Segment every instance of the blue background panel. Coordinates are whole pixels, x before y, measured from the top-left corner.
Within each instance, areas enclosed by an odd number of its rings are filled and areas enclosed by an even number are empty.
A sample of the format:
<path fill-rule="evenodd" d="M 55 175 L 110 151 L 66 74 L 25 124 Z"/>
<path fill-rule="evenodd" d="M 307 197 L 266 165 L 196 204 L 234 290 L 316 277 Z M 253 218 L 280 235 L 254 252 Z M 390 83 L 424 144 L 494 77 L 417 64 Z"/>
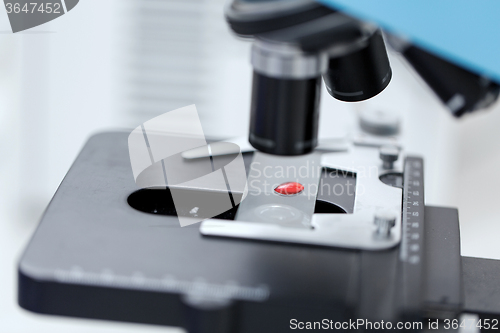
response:
<path fill-rule="evenodd" d="M 374 23 L 389 31 L 405 37 L 417 45 L 475 72 L 489 77 L 500 82 L 500 0 L 483 0 L 479 1 L 465 0 L 414 0 L 410 1 L 398 0 L 317 0 L 320 2 L 333 8 L 344 11 L 348 14 Z"/>

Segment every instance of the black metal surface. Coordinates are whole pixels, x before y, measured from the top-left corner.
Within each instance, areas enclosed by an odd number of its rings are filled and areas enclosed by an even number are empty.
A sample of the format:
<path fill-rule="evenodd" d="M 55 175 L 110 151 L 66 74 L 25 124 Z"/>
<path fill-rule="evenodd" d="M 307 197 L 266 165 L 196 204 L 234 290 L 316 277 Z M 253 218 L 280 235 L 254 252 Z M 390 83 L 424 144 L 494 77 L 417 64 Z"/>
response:
<path fill-rule="evenodd" d="M 292 4 L 287 1 L 259 1 L 233 0 L 226 9 L 225 13 L 228 24 L 235 33 L 243 37 L 262 37 L 267 40 L 296 44 L 304 51 L 313 53 L 326 49 L 332 45 L 346 43 L 351 43 L 363 36 L 362 27 L 359 21 L 342 14 L 311 0 L 296 1 Z"/>
<path fill-rule="evenodd" d="M 36 279 L 18 270 L 18 302 L 20 306 L 27 310 L 43 314 L 51 314 L 74 317 L 112 320 L 116 321 L 144 323 L 169 326 L 186 326 L 186 314 L 184 310 L 184 306 L 179 295 L 131 289 L 102 287 L 93 285 L 72 283 L 62 283 L 46 279 Z"/>
<path fill-rule="evenodd" d="M 313 1 L 302 1 L 302 5 L 291 8 L 285 4 L 284 8 L 280 10 L 269 11 L 267 4 L 271 2 L 280 3 L 277 1 L 256 1 L 234 0 L 226 12 L 226 18 L 231 28 L 236 34 L 244 36 L 251 36 L 268 32 L 287 28 L 299 24 L 313 20 L 335 12 L 331 9 Z"/>
<path fill-rule="evenodd" d="M 498 260 L 468 257 L 462 257 L 464 296 L 464 312 L 477 313 L 486 318 L 500 318 L 500 261 Z"/>
<path fill-rule="evenodd" d="M 354 208 L 356 179 L 355 174 L 324 168 L 320 180 L 318 193 L 315 208 L 315 213 L 353 213 Z M 166 189 L 141 189 L 134 192 L 128 196 L 127 203 L 135 209 L 145 213 L 172 216 L 189 216 L 189 211 L 195 207 L 175 205 L 168 186 Z M 215 219 L 234 220 L 239 204 L 231 209 L 214 217 Z M 245 166 L 248 174 L 253 153 L 245 153 L 244 158 Z M 201 195 L 214 196 L 220 196 L 226 194 L 221 192 L 195 191 Z M 334 190 L 338 187 L 352 189 L 341 195 L 336 195 Z M 189 195 L 195 195 L 192 190 L 186 190 L 176 189 L 179 191 L 190 192 Z M 232 195 L 242 195 L 242 193 L 236 193 L 232 192 Z"/>
<path fill-rule="evenodd" d="M 323 51 L 331 46 L 340 45 L 354 44 L 363 38 L 364 33 L 359 21 L 332 11 L 329 15 L 318 20 L 314 20 L 299 24 L 294 25 L 286 29 L 281 29 L 258 35 L 264 39 L 282 43 L 294 44 L 298 46 L 306 53 L 314 53 Z"/>
<path fill-rule="evenodd" d="M 391 80 L 392 74 L 383 38 L 380 29 L 371 35 L 368 39 L 365 46 L 355 51 L 339 57 L 334 57 L 329 60 L 329 64 L 327 72 L 323 75 L 328 92 L 335 98 L 344 101 L 353 102 L 365 100 L 375 96 L 385 89 Z"/>
<path fill-rule="evenodd" d="M 19 304 L 26 309 L 40 313 L 187 327 L 193 332 L 212 332 L 216 327 L 219 332 L 290 332 L 290 320 L 294 318 L 300 321 L 320 321 L 326 318 L 335 322 L 361 318 L 373 320 L 420 320 L 424 309 L 410 306 L 404 295 L 421 294 L 417 301 L 427 305 L 436 299 L 426 296 L 408 273 L 421 273 L 414 264 L 410 270 L 401 259 L 399 246 L 386 251 L 371 252 L 223 238 L 201 237 L 198 224 L 181 228 L 176 217 L 142 213 L 128 206 L 126 199 L 135 189 L 127 149 L 127 133 L 104 133 L 91 138 L 68 173 L 48 208 L 19 265 Z M 443 245 L 439 243 L 456 232 L 456 214 L 452 210 L 428 208 L 425 229 L 433 233 L 425 245 L 443 251 L 453 251 L 457 238 Z M 233 286 L 252 288 L 265 285 L 268 291 L 265 297 L 251 299 L 248 292 L 229 298 L 221 297 L 217 291 L 229 282 Z M 437 290 L 445 278 L 456 273 L 456 266 L 442 266 L 440 271 L 426 280 L 426 290 Z M 200 294 L 196 286 L 180 290 L 166 287 L 174 279 L 188 285 L 197 281 L 218 286 L 209 293 Z M 452 304 L 454 284 L 441 291 Z M 431 261 L 428 267 L 436 267 L 436 262 Z M 469 309 L 475 303 L 469 299 Z"/>
<path fill-rule="evenodd" d="M 463 299 L 462 272 L 462 260 L 460 254 L 460 234 L 458 212 L 456 209 L 448 208 L 432 207 L 426 206 L 425 211 L 426 218 L 425 233 L 425 277 L 424 298 L 425 302 L 424 307 L 428 317 L 435 318 L 456 318 L 462 309 Z"/>
<path fill-rule="evenodd" d="M 340 212 L 352 214 L 354 211 L 356 182 L 356 175 L 352 173 L 328 168 L 323 168 L 318 189 L 316 208 L 318 207 L 318 201 L 330 203 L 340 208 Z M 352 189 L 352 192 L 346 190 L 342 195 L 336 195 L 335 192 L 336 187 L 346 189 Z M 333 211 L 328 213 L 334 213 Z"/>
<path fill-rule="evenodd" d="M 403 53 L 404 56 L 436 94 L 445 104 L 453 104 L 455 107 L 451 110 L 454 116 L 459 117 L 465 114 L 487 106 L 495 101 L 499 97 L 500 88 L 497 83 L 491 81 L 482 76 L 476 74 L 457 66 L 415 46 L 409 46 Z M 449 103 L 455 96 L 463 103 Z"/>
<path fill-rule="evenodd" d="M 131 193 L 137 190 L 131 171 L 127 145 L 127 133 L 106 133 L 93 136 L 84 148 L 67 175 L 47 209 L 19 264 L 19 304 L 30 311 L 71 316 L 150 323 L 188 327 L 186 308 L 182 300 L 187 291 L 168 289 L 168 280 L 161 282 L 167 276 L 173 277 L 184 285 L 202 280 L 212 285 L 223 286 L 233 280 L 240 287 L 257 288 L 265 284 L 269 291 L 268 297 L 260 299 L 238 298 L 234 300 L 239 332 L 279 332 L 288 330 L 291 317 L 303 320 L 344 320 L 352 316 L 359 291 L 352 274 L 358 275 L 359 252 L 313 247 L 201 237 L 197 225 L 181 228 L 176 217 L 142 213 L 130 207 L 126 200 Z"/>
<path fill-rule="evenodd" d="M 254 72 L 253 81 L 249 142 L 257 149 L 266 153 L 278 155 L 299 155 L 311 152 L 317 144 L 320 88 L 320 78 L 315 78 L 299 80 L 273 78 Z"/>
<path fill-rule="evenodd" d="M 127 198 L 127 203 L 133 208 L 145 213 L 172 216 L 190 216 L 189 212 L 195 207 L 185 205 L 184 207 L 179 204 L 175 205 L 171 194 L 170 187 L 165 189 L 141 189 L 134 192 Z M 181 195 L 185 194 L 185 195 L 193 197 L 197 194 L 203 201 L 203 197 L 226 196 L 226 193 L 211 191 L 197 191 L 177 189 L 175 191 L 182 192 Z M 237 205 L 232 208 L 214 217 L 214 218 L 228 220 L 234 220 L 239 205 Z M 210 218 L 214 215 L 206 215 L 206 218 Z"/>
<path fill-rule="evenodd" d="M 358 278 L 360 282 L 360 290 L 356 310 L 356 318 L 365 318 L 371 321 L 380 320 L 395 322 L 401 319 L 398 309 L 398 297 L 404 290 L 398 286 L 397 282 L 398 274 L 397 270 L 401 264 L 398 258 L 398 247 L 385 251 L 376 251 L 378 252 L 362 251 L 360 254 L 360 270 Z"/>
<path fill-rule="evenodd" d="M 403 176 L 401 173 L 395 172 L 390 172 L 382 175 L 379 178 L 383 183 L 391 186 L 399 188 L 403 188 Z"/>
<path fill-rule="evenodd" d="M 183 301 L 185 307 L 187 330 L 191 333 L 230 333 L 235 332 L 238 328 L 238 320 L 235 302 L 227 299 L 218 299 L 214 300 L 196 297 L 184 296 Z"/>

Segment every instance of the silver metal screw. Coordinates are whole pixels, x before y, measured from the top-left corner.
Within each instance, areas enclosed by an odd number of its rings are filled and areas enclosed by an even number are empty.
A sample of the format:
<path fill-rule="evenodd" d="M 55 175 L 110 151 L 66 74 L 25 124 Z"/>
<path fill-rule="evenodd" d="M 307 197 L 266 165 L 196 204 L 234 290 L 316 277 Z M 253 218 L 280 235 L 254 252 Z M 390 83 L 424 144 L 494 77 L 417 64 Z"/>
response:
<path fill-rule="evenodd" d="M 397 217 L 395 213 L 391 211 L 387 210 L 382 210 L 384 211 L 380 211 L 375 214 L 374 223 L 377 227 L 376 231 L 378 235 L 385 237 L 389 237 L 391 229 L 395 226 L 396 221 Z"/>
<path fill-rule="evenodd" d="M 397 146 L 388 145 L 380 147 L 379 152 L 380 159 L 383 161 L 383 168 L 387 170 L 393 169 L 393 166 L 394 162 L 398 160 L 399 156 L 399 149 Z"/>

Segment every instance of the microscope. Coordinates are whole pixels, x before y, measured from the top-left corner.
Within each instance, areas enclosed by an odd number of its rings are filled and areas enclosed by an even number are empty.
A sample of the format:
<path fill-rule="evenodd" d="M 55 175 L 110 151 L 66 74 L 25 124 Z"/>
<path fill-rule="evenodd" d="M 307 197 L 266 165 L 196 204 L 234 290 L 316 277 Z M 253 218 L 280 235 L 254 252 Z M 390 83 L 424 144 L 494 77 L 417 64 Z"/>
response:
<path fill-rule="evenodd" d="M 466 325 L 483 330 L 499 329 L 500 293 L 496 279 L 500 272 L 500 261 L 461 257 L 458 210 L 424 205 L 424 159 L 406 153 L 395 137 L 399 128 L 392 123 L 366 120 L 360 124 L 369 136 L 329 147 L 318 141 L 319 105 L 322 79 L 330 96 L 349 103 L 370 99 L 384 90 L 392 78 L 385 42 L 403 55 L 456 118 L 491 105 L 500 94 L 498 84 L 429 53 L 399 37 L 385 34 L 377 27 L 310 0 L 233 0 L 226 7 L 226 18 L 232 30 L 241 37 L 254 39 L 251 54 L 253 73 L 249 142 L 256 151 L 243 153 L 248 185 L 244 191 L 233 190 L 232 198 L 239 198 L 233 208 L 201 223 L 180 228 L 177 217 L 199 212 L 191 207 L 174 207 L 170 187 L 138 190 L 131 173 L 127 144 L 128 133 L 103 133 L 93 136 L 83 149 L 52 200 L 18 265 L 19 305 L 37 313 L 183 327 L 190 333 L 219 332 L 286 332 L 296 330 L 430 330 L 442 328 L 456 331 Z M 213 198 L 219 192 L 192 187 L 184 191 L 205 192 Z M 196 167 L 196 158 L 179 161 Z M 231 160 L 233 156 L 214 155 L 210 157 Z"/>

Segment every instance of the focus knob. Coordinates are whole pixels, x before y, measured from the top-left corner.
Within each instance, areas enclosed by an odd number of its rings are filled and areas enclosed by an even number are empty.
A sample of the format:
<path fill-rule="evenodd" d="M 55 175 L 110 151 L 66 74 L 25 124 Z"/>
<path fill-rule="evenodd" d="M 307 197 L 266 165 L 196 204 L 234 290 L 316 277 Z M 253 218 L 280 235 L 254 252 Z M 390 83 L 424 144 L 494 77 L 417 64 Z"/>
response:
<path fill-rule="evenodd" d="M 380 147 L 379 154 L 380 158 L 383 162 L 383 168 L 387 170 L 389 170 L 393 169 L 393 166 L 394 162 L 398 160 L 399 156 L 399 149 L 397 146 L 387 145 L 388 146 L 384 146 Z"/>

